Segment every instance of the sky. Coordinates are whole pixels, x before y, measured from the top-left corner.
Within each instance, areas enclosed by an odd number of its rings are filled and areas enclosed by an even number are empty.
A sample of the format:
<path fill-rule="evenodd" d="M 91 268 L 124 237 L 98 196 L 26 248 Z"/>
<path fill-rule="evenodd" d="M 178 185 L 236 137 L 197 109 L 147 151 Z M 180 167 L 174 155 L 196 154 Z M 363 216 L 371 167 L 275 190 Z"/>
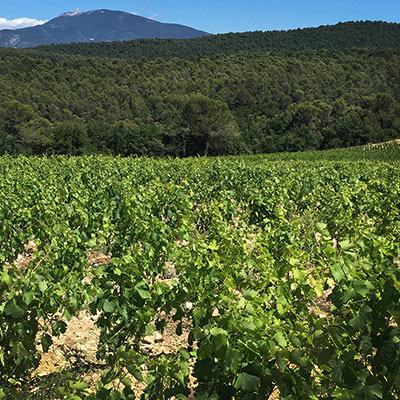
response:
<path fill-rule="evenodd" d="M 42 23 L 67 11 L 79 9 L 84 11 L 103 8 L 130 12 L 162 22 L 179 23 L 212 33 L 240 32 L 244 31 L 294 29 L 306 27 L 314 27 L 352 20 L 381 20 L 391 22 L 400 22 L 400 0 L 244 0 L 132 0 L 33 0 L 0 0 L 0 29 L 15 29 Z"/>

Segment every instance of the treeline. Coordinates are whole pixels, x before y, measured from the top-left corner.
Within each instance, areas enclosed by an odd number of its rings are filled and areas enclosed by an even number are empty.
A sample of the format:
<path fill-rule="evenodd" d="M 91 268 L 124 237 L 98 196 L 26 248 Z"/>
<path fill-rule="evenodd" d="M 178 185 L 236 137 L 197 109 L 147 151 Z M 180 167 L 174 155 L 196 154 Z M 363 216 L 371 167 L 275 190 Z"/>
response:
<path fill-rule="evenodd" d="M 275 54 L 252 52 L 197 59 L 166 59 L 129 61 L 121 59 L 100 59 L 77 56 L 45 56 L 41 53 L 0 49 L 0 153 L 49 154 L 79 154 L 96 153 L 130 155 L 181 156 L 259 153 L 335 148 L 389 140 L 400 136 L 400 49 L 325 51 L 309 51 Z"/>
<path fill-rule="evenodd" d="M 342 50 L 352 48 L 390 48 L 399 47 L 400 39 L 400 24 L 393 23 L 365 21 L 340 23 L 336 25 L 286 31 L 278 31 L 235 33 L 216 35 L 198 38 L 181 40 L 165 39 L 145 39 L 121 42 L 101 43 L 79 43 L 43 46 L 36 47 L 38 50 L 51 53 L 81 55 L 91 57 L 125 58 L 131 60 L 143 57 L 147 59 L 168 58 L 183 58 L 196 59 L 204 57 L 212 57 L 224 54 L 232 54 L 241 52 L 292 51 L 329 49 L 334 50 Z"/>

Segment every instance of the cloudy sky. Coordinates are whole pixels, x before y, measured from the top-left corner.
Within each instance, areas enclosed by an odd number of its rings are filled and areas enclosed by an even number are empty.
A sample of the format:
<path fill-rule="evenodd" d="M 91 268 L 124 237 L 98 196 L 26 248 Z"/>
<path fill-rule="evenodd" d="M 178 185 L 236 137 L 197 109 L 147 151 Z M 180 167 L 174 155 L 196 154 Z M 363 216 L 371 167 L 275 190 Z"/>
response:
<path fill-rule="evenodd" d="M 382 20 L 394 22 L 400 22 L 400 0 L 246 0 L 155 0 L 151 1 L 145 0 L 56 0 L 16 0 L 10 1 L 0 0 L 0 29 L 15 29 L 42 23 L 64 12 L 75 9 L 87 10 L 104 8 L 132 12 L 164 22 L 180 23 L 213 33 L 226 32 L 236 32 L 254 30 L 291 29 L 329 24 L 334 24 L 341 21 L 356 20 Z"/>

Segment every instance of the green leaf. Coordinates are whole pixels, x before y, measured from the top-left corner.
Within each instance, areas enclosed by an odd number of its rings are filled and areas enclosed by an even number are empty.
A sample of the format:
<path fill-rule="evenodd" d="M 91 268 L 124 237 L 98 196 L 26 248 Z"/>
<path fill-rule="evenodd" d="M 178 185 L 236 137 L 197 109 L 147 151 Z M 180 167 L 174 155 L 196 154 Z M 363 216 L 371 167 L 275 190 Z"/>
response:
<path fill-rule="evenodd" d="M 365 296 L 369 293 L 369 289 L 367 285 L 366 286 L 366 282 L 358 280 L 359 281 L 355 281 L 353 286 L 356 293 L 364 297 Z"/>
<path fill-rule="evenodd" d="M 354 245 L 356 244 L 349 242 L 351 241 L 345 240 L 341 242 L 340 243 L 340 247 L 343 251 L 347 251 L 357 246 Z"/>
<path fill-rule="evenodd" d="M 243 320 L 239 321 L 239 325 L 242 330 L 248 331 L 252 331 L 256 330 L 256 327 L 254 323 L 250 318 L 245 318 L 247 319 L 241 319 Z"/>
<path fill-rule="evenodd" d="M 336 357 L 336 351 L 332 348 L 323 348 L 318 351 L 317 356 L 318 362 L 322 365 L 329 365 L 329 362 Z"/>
<path fill-rule="evenodd" d="M 47 290 L 48 286 L 46 281 L 43 280 L 39 282 L 39 288 L 42 293 L 43 293 Z"/>
<path fill-rule="evenodd" d="M 345 275 L 341 265 L 339 264 L 333 264 L 335 265 L 331 265 L 330 268 L 332 275 L 337 283 L 341 282 L 345 277 Z"/>
<path fill-rule="evenodd" d="M 234 372 L 238 371 L 242 357 L 242 353 L 237 350 L 230 348 L 228 348 L 226 353 L 225 356 L 225 366 Z"/>
<path fill-rule="evenodd" d="M 227 331 L 223 329 L 218 327 L 213 327 L 215 328 L 210 329 L 210 333 L 212 336 L 223 335 L 228 335 L 228 333 Z"/>
<path fill-rule="evenodd" d="M 7 285 L 7 286 L 11 286 L 12 282 L 12 280 L 7 271 L 5 267 L 4 268 L 1 277 L 1 281 Z"/>
<path fill-rule="evenodd" d="M 301 348 L 301 342 L 297 336 L 293 333 L 291 334 L 288 335 L 288 336 L 292 345 L 299 348 L 300 346 Z"/>
<path fill-rule="evenodd" d="M 41 336 L 40 341 L 44 354 L 45 353 L 48 351 L 53 342 L 51 336 L 47 334 L 45 334 Z"/>
<path fill-rule="evenodd" d="M 251 300 L 256 297 L 257 297 L 258 293 L 257 291 L 253 290 L 247 290 L 243 292 L 243 296 L 245 299 L 250 301 Z"/>
<path fill-rule="evenodd" d="M 364 328 L 365 324 L 365 323 L 361 315 L 360 314 L 356 314 L 349 322 L 350 326 L 351 326 L 356 330 L 361 330 Z"/>
<path fill-rule="evenodd" d="M 213 348 L 215 353 L 218 358 L 224 358 L 225 356 L 228 339 L 226 335 L 223 334 L 219 334 L 214 337 L 213 344 Z"/>
<path fill-rule="evenodd" d="M 91 238 L 87 243 L 88 246 L 90 247 L 94 247 L 96 244 L 96 238 Z"/>
<path fill-rule="evenodd" d="M 10 316 L 15 319 L 21 319 L 24 315 L 24 310 L 13 301 L 9 301 L 6 306 L 4 310 L 5 314 Z"/>
<path fill-rule="evenodd" d="M 57 335 L 65 333 L 67 329 L 67 325 L 64 321 L 60 320 L 55 320 L 57 321 L 53 321 L 51 325 L 53 335 Z"/>
<path fill-rule="evenodd" d="M 105 370 L 101 378 L 101 382 L 105 385 L 109 384 L 112 381 L 116 378 L 118 374 L 116 370 L 112 368 L 109 368 Z M 128 371 L 130 370 L 127 367 Z"/>
<path fill-rule="evenodd" d="M 289 260 L 289 264 L 293 266 L 300 264 L 299 260 L 297 258 L 291 257 Z"/>
<path fill-rule="evenodd" d="M 325 237 L 329 237 L 330 235 L 329 231 L 327 229 L 327 225 L 324 223 L 320 222 L 316 224 L 315 227 L 316 232 L 320 233 L 321 234 Z"/>
<path fill-rule="evenodd" d="M 179 351 L 180 354 L 184 360 L 188 360 L 190 357 L 190 355 L 188 351 L 183 348 L 180 348 Z"/>
<path fill-rule="evenodd" d="M 202 389 L 205 390 L 197 394 L 197 389 L 196 392 L 196 400 L 220 400 L 221 398 L 219 394 L 217 393 L 211 393 L 210 395 L 206 389 Z"/>
<path fill-rule="evenodd" d="M 126 367 L 128 371 L 137 381 L 142 382 L 143 380 L 143 376 L 141 371 L 139 367 L 135 364 L 127 364 Z"/>
<path fill-rule="evenodd" d="M 132 381 L 127 377 L 125 377 L 121 379 L 121 382 L 125 387 L 130 388 L 131 388 L 132 384 Z"/>
<path fill-rule="evenodd" d="M 28 291 L 23 294 L 23 299 L 26 305 L 29 306 L 33 300 L 34 298 L 34 293 L 32 291 Z"/>
<path fill-rule="evenodd" d="M 183 334 L 182 324 L 182 321 L 180 321 L 177 325 L 176 329 L 176 333 L 179 337 L 180 336 Z"/>
<path fill-rule="evenodd" d="M 307 366 L 309 362 L 308 361 L 306 357 L 305 358 L 303 352 L 297 349 L 294 349 L 290 354 L 290 361 L 294 364 L 298 366 L 303 367 Z"/>
<path fill-rule="evenodd" d="M 207 358 L 202 360 L 198 359 L 196 361 L 194 369 L 194 375 L 198 380 L 203 382 L 208 381 L 210 380 L 214 373 L 215 362 L 214 359 Z"/>
<path fill-rule="evenodd" d="M 67 309 L 65 309 L 63 315 L 67 320 L 68 321 L 70 321 L 72 318 L 72 313 Z"/>
<path fill-rule="evenodd" d="M 83 382 L 79 381 L 81 382 L 76 382 L 71 384 L 71 388 L 75 390 L 82 391 L 86 390 L 89 387 L 87 383 Z"/>
<path fill-rule="evenodd" d="M 246 392 L 254 392 L 258 390 L 260 383 L 260 378 L 256 376 L 245 373 L 240 373 L 237 378 L 235 382 L 234 387 L 237 389 L 241 389 Z"/>
<path fill-rule="evenodd" d="M 211 250 L 215 251 L 219 249 L 219 247 L 214 239 L 211 244 L 208 246 L 210 250 Z"/>
<path fill-rule="evenodd" d="M 184 376 L 182 372 L 173 372 L 172 374 L 172 378 L 176 380 L 181 386 L 185 386 Z"/>
<path fill-rule="evenodd" d="M 67 215 L 70 216 L 72 215 L 73 211 L 72 207 L 68 204 L 67 205 L 66 203 L 65 208 L 67 212 Z"/>
<path fill-rule="evenodd" d="M 138 288 L 137 287 L 137 291 L 140 297 L 145 300 L 151 298 L 151 295 L 149 291 Z"/>
<path fill-rule="evenodd" d="M 4 368 L 5 364 L 4 355 L 4 351 L 0 348 L 0 366 L 1 364 Z"/>
<path fill-rule="evenodd" d="M 383 395 L 382 388 L 379 384 L 376 384 L 367 386 L 366 387 L 370 393 L 376 396 L 381 399 L 383 398 Z"/>
<path fill-rule="evenodd" d="M 282 332 L 276 332 L 274 336 L 274 338 L 278 344 L 282 347 L 286 347 L 287 346 L 287 342 Z"/>
<path fill-rule="evenodd" d="M 114 301 L 110 301 L 106 299 L 103 304 L 103 310 L 108 313 L 112 313 L 114 310 L 116 306 L 115 302 Z"/>

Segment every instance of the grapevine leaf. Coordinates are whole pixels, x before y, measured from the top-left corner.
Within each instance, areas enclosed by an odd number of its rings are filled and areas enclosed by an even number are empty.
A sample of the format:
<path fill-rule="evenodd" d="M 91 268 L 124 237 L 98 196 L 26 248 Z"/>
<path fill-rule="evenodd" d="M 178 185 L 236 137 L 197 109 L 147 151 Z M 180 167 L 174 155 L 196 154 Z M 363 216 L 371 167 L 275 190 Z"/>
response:
<path fill-rule="evenodd" d="M 215 251 L 219 249 L 219 247 L 216 242 L 215 240 L 213 241 L 212 242 L 209 246 L 208 246 L 210 250 Z"/>
<path fill-rule="evenodd" d="M 199 379 L 199 381 L 207 381 L 212 377 L 214 369 L 215 364 L 214 360 L 213 360 L 209 358 L 201 360 L 197 360 L 194 369 L 194 373 L 195 377 Z"/>
<path fill-rule="evenodd" d="M 185 386 L 184 377 L 184 376 L 182 372 L 174 372 L 173 371 L 172 376 L 181 386 Z"/>
<path fill-rule="evenodd" d="M 5 314 L 10 316 L 15 319 L 19 319 L 23 317 L 24 315 L 24 310 L 13 301 L 9 301 L 6 306 L 4 310 Z"/>
<path fill-rule="evenodd" d="M 250 301 L 258 295 L 257 291 L 253 290 L 247 290 L 243 292 L 243 296 L 245 299 Z"/>
<path fill-rule="evenodd" d="M 11 286 L 12 282 L 12 280 L 6 269 L 4 267 L 1 277 L 1 281 L 7 285 L 7 286 Z"/>
<path fill-rule="evenodd" d="M 88 388 L 88 384 L 84 382 L 76 382 L 71 384 L 71 388 L 79 391 L 83 391 L 87 389 Z"/>
<path fill-rule="evenodd" d="M 39 282 L 39 288 L 42 293 L 43 293 L 47 290 L 48 286 L 46 281 L 43 280 Z"/>
<path fill-rule="evenodd" d="M 361 330 L 364 328 L 365 324 L 365 323 L 361 315 L 360 314 L 356 314 L 349 322 L 350 326 L 357 330 Z"/>
<path fill-rule="evenodd" d="M 227 335 L 228 333 L 228 332 L 221 328 L 215 327 L 211 329 L 210 328 L 210 333 L 212 336 L 223 335 Z"/>
<path fill-rule="evenodd" d="M 137 381 L 141 382 L 143 381 L 143 377 L 142 373 L 140 369 L 137 365 L 133 364 L 127 364 L 126 367 L 128 371 Z"/>
<path fill-rule="evenodd" d="M 33 300 L 34 298 L 34 293 L 32 291 L 28 291 L 23 294 L 23 299 L 26 305 L 29 306 Z"/>
<path fill-rule="evenodd" d="M 374 395 L 379 398 L 382 399 L 383 397 L 382 387 L 378 384 L 373 384 L 375 385 L 370 385 L 366 387 L 371 394 Z"/>
<path fill-rule="evenodd" d="M 225 356 L 225 363 L 226 367 L 231 369 L 231 370 L 235 372 L 239 369 L 241 360 L 242 358 L 242 354 L 238 351 L 234 349 L 230 348 L 228 348 L 228 349 Z"/>
<path fill-rule="evenodd" d="M 45 353 L 48 351 L 53 342 L 51 336 L 47 334 L 45 334 L 41 336 L 40 341 L 44 354 Z"/>
<path fill-rule="evenodd" d="M 219 358 L 223 358 L 225 355 L 227 344 L 227 336 L 223 334 L 219 334 L 215 336 L 213 342 L 213 346 L 215 353 Z"/>
<path fill-rule="evenodd" d="M 274 338 L 278 344 L 282 347 L 286 347 L 287 343 L 287 342 L 282 332 L 279 331 L 275 333 Z"/>
<path fill-rule="evenodd" d="M 139 288 L 137 288 L 137 291 L 140 297 L 144 300 L 151 298 L 151 296 L 150 292 Z"/>
<path fill-rule="evenodd" d="M 116 305 L 114 301 L 110 301 L 106 299 L 104 302 L 103 306 L 103 310 L 106 312 L 111 313 L 114 311 Z"/>
<path fill-rule="evenodd" d="M 234 387 L 237 389 L 241 389 L 246 392 L 254 392 L 258 389 L 260 382 L 260 378 L 256 376 L 248 374 L 249 373 L 240 373 L 237 378 L 235 382 Z"/>
<path fill-rule="evenodd" d="M 332 275 L 337 283 L 341 282 L 345 277 L 343 270 L 340 264 L 334 264 L 330 266 L 330 268 Z"/>
<path fill-rule="evenodd" d="M 316 232 L 320 233 L 321 234 L 325 237 L 329 237 L 330 235 L 329 231 L 327 229 L 327 225 L 324 223 L 320 222 L 316 224 L 315 227 Z"/>
<path fill-rule="evenodd" d="M 121 382 L 125 387 L 130 388 L 131 388 L 132 384 L 132 381 L 127 377 L 125 377 L 121 379 Z"/>
<path fill-rule="evenodd" d="M 354 248 L 355 246 L 356 245 L 347 240 L 345 240 L 340 243 L 340 247 L 343 251 L 347 251 Z"/>

